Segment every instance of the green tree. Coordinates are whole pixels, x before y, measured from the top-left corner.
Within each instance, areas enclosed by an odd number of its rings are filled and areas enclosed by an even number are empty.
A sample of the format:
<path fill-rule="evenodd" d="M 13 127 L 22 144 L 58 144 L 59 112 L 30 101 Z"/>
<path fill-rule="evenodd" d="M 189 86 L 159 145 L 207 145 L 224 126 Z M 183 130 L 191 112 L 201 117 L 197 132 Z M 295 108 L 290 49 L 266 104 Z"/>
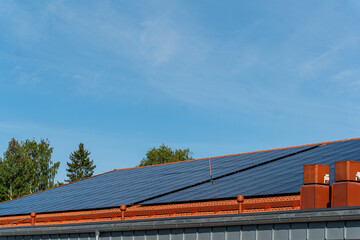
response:
<path fill-rule="evenodd" d="M 54 186 L 54 179 L 60 164 L 60 162 L 54 163 L 51 160 L 51 156 L 53 149 L 50 145 L 48 140 L 41 139 L 39 143 L 34 140 L 28 140 L 20 143 L 13 138 L 9 143 L 8 149 L 4 154 L 3 159 L 0 159 L 0 200 L 10 200 L 39 191 L 45 190 Z"/>
<path fill-rule="evenodd" d="M 91 177 L 94 174 L 94 170 L 97 166 L 93 164 L 93 160 L 90 160 L 89 154 L 90 155 L 91 154 L 89 151 L 84 148 L 84 144 L 80 142 L 79 146 L 78 150 L 77 150 L 70 154 L 69 159 L 72 161 L 68 162 L 67 161 L 68 168 L 66 169 L 68 173 L 67 176 L 70 179 L 64 180 L 67 182 L 71 182 L 85 178 Z"/>
<path fill-rule="evenodd" d="M 190 148 L 173 150 L 164 144 L 163 144 L 157 148 L 153 148 L 149 150 L 146 154 L 146 158 L 143 158 L 140 163 L 139 166 L 143 166 L 159 164 L 189 160 L 193 159 L 192 157 L 193 153 L 188 149 Z"/>
<path fill-rule="evenodd" d="M 0 159 L 0 201 L 11 200 L 29 193 L 29 187 L 26 183 L 29 179 L 28 165 L 26 160 L 24 157 L 20 143 L 16 139 L 12 138 L 4 155 L 3 159 Z"/>
<path fill-rule="evenodd" d="M 58 169 L 60 165 L 60 162 L 52 163 L 51 156 L 54 148 L 50 146 L 48 139 L 41 139 L 39 143 L 34 140 L 28 140 L 28 139 L 24 142 L 22 142 L 22 147 L 25 159 L 29 162 L 28 165 L 30 169 L 29 179 L 30 193 L 41 191 L 54 187 L 55 183 L 55 178 Z"/>

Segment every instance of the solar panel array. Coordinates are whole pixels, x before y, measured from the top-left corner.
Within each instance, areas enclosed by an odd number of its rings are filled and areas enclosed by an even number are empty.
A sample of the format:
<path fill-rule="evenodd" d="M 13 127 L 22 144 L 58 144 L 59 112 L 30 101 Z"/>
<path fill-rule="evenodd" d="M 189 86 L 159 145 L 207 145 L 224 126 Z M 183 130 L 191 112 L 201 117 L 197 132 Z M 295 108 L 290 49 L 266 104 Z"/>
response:
<path fill-rule="evenodd" d="M 344 160 L 360 161 L 360 140 L 333 143 L 315 148 L 308 151 L 291 156 L 260 166 L 228 176 L 214 180 L 213 183 L 209 182 L 155 199 L 148 201 L 142 203 L 145 204 L 173 202 L 201 200 L 213 199 L 218 197 L 225 198 L 235 197 L 238 195 L 250 196 L 279 194 L 288 193 L 296 193 L 300 191 L 300 188 L 303 184 L 303 165 L 312 164 L 325 164 L 331 166 L 331 183 L 333 182 L 334 176 L 334 166 L 336 161 L 346 161 Z"/>
<path fill-rule="evenodd" d="M 345 160 L 360 160 L 360 140 L 353 140 L 344 142 L 334 143 L 323 146 L 310 146 L 224 157 L 184 162 L 172 164 L 113 171 L 87 179 L 0 204 L 0 216 L 8 215 L 27 214 L 33 211 L 41 213 L 117 207 L 123 204 L 128 205 L 136 203 L 150 204 L 183 201 L 203 200 L 210 199 L 234 197 L 239 194 L 247 196 L 298 192 L 302 184 L 302 165 L 315 163 L 332 164 L 336 161 Z M 210 163 L 214 180 L 214 186 L 210 180 Z"/>

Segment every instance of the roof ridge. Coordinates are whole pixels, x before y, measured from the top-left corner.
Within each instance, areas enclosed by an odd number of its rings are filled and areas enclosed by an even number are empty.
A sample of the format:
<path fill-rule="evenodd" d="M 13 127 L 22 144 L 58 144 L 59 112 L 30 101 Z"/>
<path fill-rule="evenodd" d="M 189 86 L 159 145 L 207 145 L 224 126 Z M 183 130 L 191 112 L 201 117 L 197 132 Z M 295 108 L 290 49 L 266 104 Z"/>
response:
<path fill-rule="evenodd" d="M 166 165 L 179 163 L 197 161 L 202 160 L 206 160 L 218 158 L 236 156 L 265 152 L 275 151 L 296 148 L 311 146 L 320 145 L 325 145 L 338 142 L 342 142 L 356 140 L 360 140 L 360 138 L 353 138 L 349 139 L 345 139 L 341 140 L 331 141 L 316 143 L 302 145 L 279 148 L 264 150 L 250 152 L 234 154 L 226 155 L 211 157 L 195 159 L 167 163 L 150 165 L 146 166 L 131 167 L 129 168 L 115 169 L 112 171 L 118 171 L 135 169 L 139 168 L 152 167 Z"/>

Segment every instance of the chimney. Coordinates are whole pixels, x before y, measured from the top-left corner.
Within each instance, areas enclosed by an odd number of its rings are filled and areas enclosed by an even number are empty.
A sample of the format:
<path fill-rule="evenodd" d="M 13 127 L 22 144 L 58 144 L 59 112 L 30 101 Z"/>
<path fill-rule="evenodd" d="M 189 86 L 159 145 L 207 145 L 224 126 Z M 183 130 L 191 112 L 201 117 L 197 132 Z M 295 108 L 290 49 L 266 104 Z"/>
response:
<path fill-rule="evenodd" d="M 341 207 L 356 206 L 360 206 L 360 162 L 354 161 L 340 161 L 335 163 L 335 182 L 332 186 L 332 196 L 331 207 Z"/>
<path fill-rule="evenodd" d="M 326 208 L 330 206 L 330 189 L 329 185 L 330 181 L 330 166 L 317 164 L 313 164 L 311 165 L 304 165 L 304 176 L 303 180 L 304 186 L 301 187 L 301 193 L 300 191 L 301 199 L 301 209 L 309 209 L 322 208 Z"/>

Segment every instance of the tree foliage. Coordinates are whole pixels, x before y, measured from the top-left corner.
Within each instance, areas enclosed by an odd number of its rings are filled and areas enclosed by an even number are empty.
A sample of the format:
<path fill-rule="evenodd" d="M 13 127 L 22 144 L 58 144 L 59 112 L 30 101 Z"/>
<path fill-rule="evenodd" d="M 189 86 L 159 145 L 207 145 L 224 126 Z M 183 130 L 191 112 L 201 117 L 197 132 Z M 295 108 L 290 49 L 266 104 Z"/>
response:
<path fill-rule="evenodd" d="M 27 182 L 29 174 L 28 175 L 29 170 L 23 154 L 22 153 L 21 146 L 19 142 L 13 138 L 9 143 L 8 149 L 4 154 L 4 158 L 0 160 L 0 192 L 0 197 L 2 201 L 6 200 L 10 200 L 19 197 L 28 193 L 29 191 L 29 186 L 23 183 Z"/>
<path fill-rule="evenodd" d="M 188 149 L 190 148 L 183 149 L 179 149 L 173 150 L 169 147 L 164 144 L 163 144 L 157 148 L 153 148 L 149 150 L 146 154 L 146 158 L 143 158 L 139 165 L 139 166 L 143 166 L 159 164 L 189 160 L 193 159 L 192 157 L 193 153 Z"/>
<path fill-rule="evenodd" d="M 68 168 L 66 169 L 68 173 L 67 175 L 68 179 L 64 181 L 69 182 L 71 182 L 85 178 L 90 177 L 94 174 L 94 170 L 97 166 L 93 164 L 93 160 L 90 160 L 89 154 L 90 155 L 91 154 L 89 151 L 84 148 L 84 144 L 80 142 L 79 146 L 78 150 L 77 150 L 70 154 L 69 158 L 71 162 L 67 162 Z"/>
<path fill-rule="evenodd" d="M 39 191 L 45 190 L 54 186 L 54 179 L 61 162 L 52 163 L 51 156 L 53 149 L 50 145 L 49 141 L 42 139 L 38 143 L 34 140 L 28 140 L 20 143 L 13 138 L 9 143 L 8 148 L 4 154 L 3 159 L 0 159 L 0 201 L 15 199 L 16 198 Z"/>
<path fill-rule="evenodd" d="M 57 171 L 60 165 L 60 162 L 54 163 L 51 161 L 51 157 L 53 150 L 48 140 L 41 139 L 39 143 L 34 140 L 26 140 L 22 145 L 24 156 L 29 162 L 29 166 L 31 170 L 31 177 L 29 182 L 30 186 L 30 191 L 31 193 L 48 189 L 54 187 L 55 183 L 54 182 Z"/>

